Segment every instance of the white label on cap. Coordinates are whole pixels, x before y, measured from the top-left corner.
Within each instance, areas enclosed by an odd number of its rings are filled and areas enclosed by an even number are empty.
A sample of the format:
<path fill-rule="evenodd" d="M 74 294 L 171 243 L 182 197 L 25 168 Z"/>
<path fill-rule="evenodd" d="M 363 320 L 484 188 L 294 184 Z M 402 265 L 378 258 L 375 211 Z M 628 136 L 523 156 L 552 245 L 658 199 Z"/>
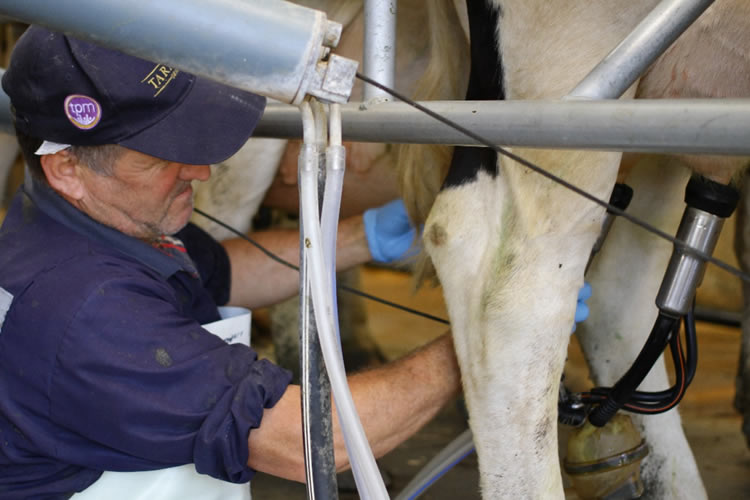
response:
<path fill-rule="evenodd" d="M 34 153 L 39 156 L 54 154 L 72 146 L 68 144 L 61 144 L 50 141 L 45 140 L 39 148 Z"/>

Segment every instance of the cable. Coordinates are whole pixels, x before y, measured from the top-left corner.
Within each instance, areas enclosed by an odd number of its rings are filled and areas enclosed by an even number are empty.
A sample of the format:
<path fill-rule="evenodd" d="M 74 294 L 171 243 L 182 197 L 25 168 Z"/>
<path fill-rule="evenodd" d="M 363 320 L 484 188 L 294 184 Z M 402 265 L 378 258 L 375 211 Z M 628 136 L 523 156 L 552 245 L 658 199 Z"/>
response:
<path fill-rule="evenodd" d="M 415 101 L 381 84 L 362 74 L 357 71 L 356 77 L 365 82 L 387 92 L 396 98 L 448 126 L 462 133 L 499 154 L 507 157 L 581 196 L 603 207 L 614 214 L 622 217 L 639 227 L 670 242 L 674 245 L 687 253 L 711 263 L 738 277 L 744 281 L 750 283 L 750 276 L 738 269 L 697 249 L 691 247 L 681 240 L 662 231 L 654 226 L 595 196 L 533 163 L 501 147 L 493 144 L 488 140 L 453 121 L 429 109 Z"/>
<path fill-rule="evenodd" d="M 692 307 L 684 317 L 685 342 L 686 346 L 684 352 L 682 345 L 678 321 L 671 332 L 669 344 L 675 370 L 675 384 L 667 390 L 652 392 L 634 391 L 622 408 L 631 412 L 642 414 L 653 414 L 665 412 L 677 405 L 683 397 L 695 374 L 698 354 L 696 333 L 693 311 Z M 597 387 L 588 392 L 580 393 L 580 400 L 586 404 L 603 404 L 609 398 L 612 388 Z"/>
<path fill-rule="evenodd" d="M 445 319 L 395 303 L 348 286 L 342 285 L 338 285 L 338 289 L 348 292 L 393 308 L 443 324 L 450 325 L 449 321 Z M 213 216 L 197 208 L 194 208 L 195 213 L 199 214 L 224 228 L 253 245 L 270 258 L 276 262 L 289 268 L 299 272 L 299 267 L 279 257 L 248 236 Z"/>

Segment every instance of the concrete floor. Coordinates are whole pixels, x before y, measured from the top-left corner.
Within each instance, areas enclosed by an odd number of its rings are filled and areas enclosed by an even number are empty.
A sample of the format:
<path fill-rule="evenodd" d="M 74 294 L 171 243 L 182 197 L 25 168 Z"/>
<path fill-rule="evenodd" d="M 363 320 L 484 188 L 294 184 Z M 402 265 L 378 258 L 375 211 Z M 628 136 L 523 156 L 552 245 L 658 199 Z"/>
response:
<path fill-rule="evenodd" d="M 734 381 L 739 349 L 739 329 L 699 323 L 698 328 L 700 353 L 697 374 L 680 407 L 686 434 L 695 454 L 710 499 L 750 499 L 750 452 L 740 431 L 741 418 L 731 405 L 734 395 Z M 378 461 L 390 480 L 389 491 L 394 498 L 429 459 L 466 428 L 465 420 L 458 404 L 451 404 L 442 411 L 437 418 L 404 444 Z M 396 358 L 442 333 L 446 328 L 442 325 L 373 303 L 367 303 L 370 326 L 380 348 L 389 359 Z M 365 291 L 446 318 L 440 290 L 423 289 L 413 296 L 410 291 L 409 278 L 406 274 L 378 269 L 368 269 L 364 271 L 362 287 Z M 437 500 L 479 498 L 476 455 L 471 454 L 436 482 L 420 498 Z M 258 499 L 305 498 L 305 489 L 303 485 L 259 474 L 252 483 L 253 498 Z M 574 341 L 571 345 L 569 363 L 579 367 L 583 360 Z M 339 497 L 343 500 L 359 498 L 355 493 L 341 489 Z M 351 477 L 340 476 L 339 486 L 351 484 Z M 571 500 L 577 498 L 573 491 L 566 489 L 566 497 Z"/>

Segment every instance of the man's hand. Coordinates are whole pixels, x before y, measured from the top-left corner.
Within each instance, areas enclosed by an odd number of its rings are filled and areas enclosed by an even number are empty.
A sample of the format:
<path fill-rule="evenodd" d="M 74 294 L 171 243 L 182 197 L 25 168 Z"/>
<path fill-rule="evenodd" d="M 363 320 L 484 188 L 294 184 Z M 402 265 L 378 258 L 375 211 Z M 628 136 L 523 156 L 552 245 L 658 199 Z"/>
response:
<path fill-rule="evenodd" d="M 416 231 L 409 219 L 402 200 L 396 199 L 382 206 L 365 211 L 363 217 L 365 234 L 370 252 L 374 261 L 384 263 L 388 263 L 416 255 L 418 249 L 414 244 Z"/>

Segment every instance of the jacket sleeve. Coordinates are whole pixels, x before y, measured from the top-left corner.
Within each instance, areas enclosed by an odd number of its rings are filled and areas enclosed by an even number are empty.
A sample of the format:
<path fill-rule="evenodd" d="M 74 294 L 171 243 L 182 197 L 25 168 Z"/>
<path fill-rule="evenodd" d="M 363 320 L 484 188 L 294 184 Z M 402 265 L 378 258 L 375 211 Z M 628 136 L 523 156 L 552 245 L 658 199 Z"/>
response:
<path fill-rule="evenodd" d="M 264 410 L 276 404 L 290 381 L 290 374 L 266 360 L 259 360 L 254 350 L 244 345 L 230 345 L 205 330 L 196 322 L 177 313 L 171 288 L 131 274 L 104 281 L 84 302 L 60 339 L 55 370 L 49 386 L 50 417 L 64 429 L 57 444 L 57 452 L 61 458 L 100 469 L 122 471 L 155 469 L 194 462 L 198 471 L 231 482 L 247 482 L 254 472 L 246 466 L 248 457 L 247 438 L 252 429 L 259 426 Z"/>

